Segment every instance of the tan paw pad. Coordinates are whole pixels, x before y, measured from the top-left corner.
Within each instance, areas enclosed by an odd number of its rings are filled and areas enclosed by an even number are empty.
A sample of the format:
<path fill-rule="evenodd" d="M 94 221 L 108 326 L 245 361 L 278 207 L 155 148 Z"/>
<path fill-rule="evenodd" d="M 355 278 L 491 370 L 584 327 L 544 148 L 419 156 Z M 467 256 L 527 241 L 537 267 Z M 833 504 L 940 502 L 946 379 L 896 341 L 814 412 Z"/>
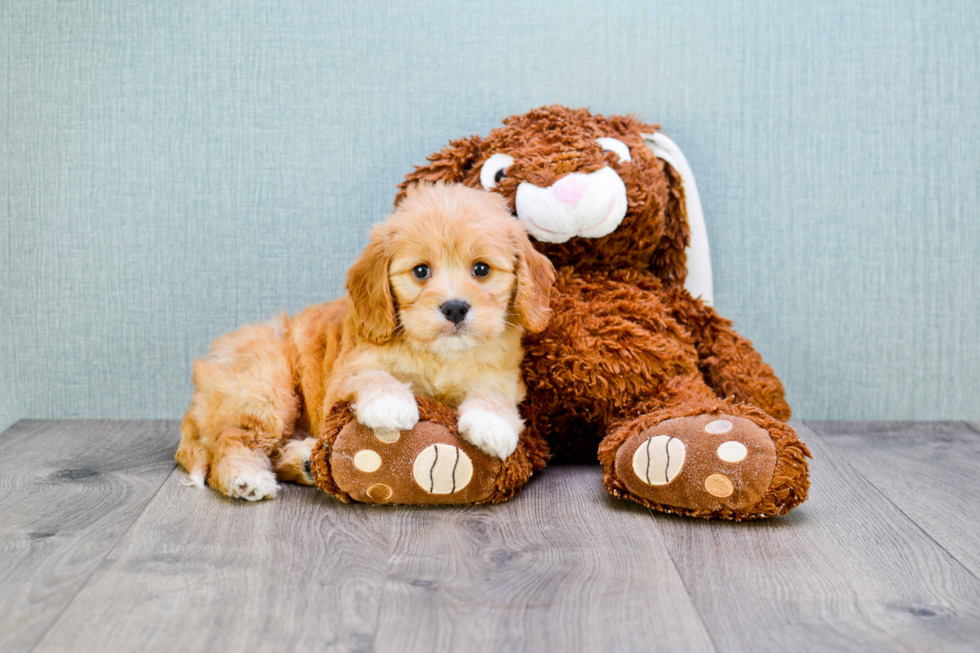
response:
<path fill-rule="evenodd" d="M 734 491 L 734 486 L 729 478 L 721 474 L 712 474 L 705 479 L 704 486 L 706 491 L 713 496 L 721 498 L 725 498 L 731 496 Z"/>
<path fill-rule="evenodd" d="M 649 485 L 660 486 L 669 484 L 680 472 L 684 463 L 686 447 L 679 439 L 666 435 L 658 435 L 648 439 L 637 448 L 633 456 L 632 463 L 634 472 L 639 479 Z"/>
<path fill-rule="evenodd" d="M 372 499 L 379 502 L 384 502 L 391 498 L 393 494 L 392 488 L 387 485 L 379 483 L 375 483 L 368 487 L 366 491 L 367 495 Z"/>
<path fill-rule="evenodd" d="M 374 429 L 374 435 L 376 439 L 383 443 L 388 444 L 396 443 L 399 439 L 401 434 L 399 430 L 393 429 Z"/>
<path fill-rule="evenodd" d="M 704 427 L 705 432 L 716 435 L 725 433 L 729 431 L 734 427 L 731 421 L 723 419 L 718 419 L 710 422 Z"/>
<path fill-rule="evenodd" d="M 427 447 L 416 457 L 413 467 L 413 477 L 420 488 L 431 494 L 452 494 L 465 488 L 469 483 L 473 474 L 473 465 L 467 454 L 457 447 L 447 444 L 437 443 Z"/>
<path fill-rule="evenodd" d="M 745 445 L 736 441 L 727 441 L 719 446 L 716 452 L 719 459 L 725 462 L 732 463 L 736 463 L 742 461 L 747 456 L 748 451 Z"/>
<path fill-rule="evenodd" d="M 379 454 L 372 450 L 367 449 L 358 451 L 354 456 L 353 461 L 355 467 L 360 471 L 368 473 L 372 473 L 378 470 L 382 464 L 382 460 Z"/>

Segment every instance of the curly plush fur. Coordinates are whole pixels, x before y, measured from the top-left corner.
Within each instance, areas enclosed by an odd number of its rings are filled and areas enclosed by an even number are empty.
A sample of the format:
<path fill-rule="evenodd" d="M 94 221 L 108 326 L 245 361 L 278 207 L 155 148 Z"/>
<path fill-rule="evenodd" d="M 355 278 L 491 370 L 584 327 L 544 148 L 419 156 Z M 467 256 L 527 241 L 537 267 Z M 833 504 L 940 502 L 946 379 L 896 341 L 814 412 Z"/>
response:
<path fill-rule="evenodd" d="M 400 202 L 409 186 L 420 181 L 460 182 L 480 189 L 482 165 L 495 153 L 514 158 L 492 191 L 503 195 L 518 218 L 516 195 L 522 182 L 545 190 L 570 173 L 586 175 L 607 167 L 616 171 L 626 188 L 627 210 L 617 229 L 600 238 L 573 237 L 558 243 L 535 242 L 535 247 L 552 260 L 559 274 L 551 295 L 553 319 L 545 330 L 526 338 L 523 372 L 529 390 L 523 409 L 532 441 L 547 441 L 556 458 L 567 461 L 594 460 L 598 451 L 607 491 L 655 509 L 697 517 L 739 520 L 782 515 L 808 497 L 808 450 L 785 421 L 791 416 L 781 382 L 748 341 L 735 333 L 730 322 L 684 290 L 686 248 L 689 238 L 683 190 L 678 172 L 652 154 L 642 136 L 658 129 L 632 116 L 604 116 L 552 105 L 510 118 L 487 136 L 455 140 L 406 177 L 396 202 Z M 642 492 L 629 490 L 629 465 L 617 460 L 617 453 L 646 443 L 648 460 L 653 437 L 664 430 L 686 437 L 688 444 L 706 445 L 710 454 L 684 464 L 687 470 L 722 469 L 723 481 L 679 476 L 693 500 L 662 502 L 656 486 Z M 729 438 L 749 453 L 744 463 L 731 462 L 713 449 Z M 530 475 L 516 472 L 501 481 L 500 497 L 510 496 Z M 604 149 L 597 139 L 613 137 L 628 146 L 629 158 Z M 531 470 L 543 465 L 548 450 L 536 444 Z"/>

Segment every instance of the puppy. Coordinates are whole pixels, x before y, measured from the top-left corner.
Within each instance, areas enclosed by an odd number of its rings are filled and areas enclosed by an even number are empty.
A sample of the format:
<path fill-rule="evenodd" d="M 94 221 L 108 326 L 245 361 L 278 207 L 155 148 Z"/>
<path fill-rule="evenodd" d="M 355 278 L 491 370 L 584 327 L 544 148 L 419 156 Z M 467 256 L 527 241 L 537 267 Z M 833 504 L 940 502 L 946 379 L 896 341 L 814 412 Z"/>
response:
<path fill-rule="evenodd" d="M 373 229 L 369 244 L 347 275 L 347 297 L 309 308 L 294 317 L 281 316 L 272 324 L 250 326 L 216 340 L 208 357 L 194 364 L 195 395 L 181 425 L 182 439 L 176 458 L 190 474 L 189 484 L 202 487 L 205 482 L 229 496 L 253 500 L 274 497 L 280 480 L 312 484 L 308 456 L 328 412 L 339 402 L 352 401 L 356 419 L 383 440 L 392 442 L 400 431 L 413 428 L 420 418 L 414 394 L 436 398 L 457 409 L 460 435 L 485 452 L 502 459 L 514 452 L 523 423 L 517 408 L 525 393 L 520 371 L 522 334 L 543 330 L 549 319 L 548 297 L 555 274 L 549 259 L 537 252 L 501 196 L 458 185 L 424 185 L 411 189 L 388 220 Z"/>

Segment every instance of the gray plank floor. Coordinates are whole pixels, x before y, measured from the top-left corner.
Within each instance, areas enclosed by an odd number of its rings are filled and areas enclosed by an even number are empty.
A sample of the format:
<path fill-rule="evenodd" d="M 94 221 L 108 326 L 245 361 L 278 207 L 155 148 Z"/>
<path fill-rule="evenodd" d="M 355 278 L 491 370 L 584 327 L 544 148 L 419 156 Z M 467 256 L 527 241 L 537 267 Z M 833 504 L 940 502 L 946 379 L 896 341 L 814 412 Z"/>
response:
<path fill-rule="evenodd" d="M 814 451 L 812 499 L 786 518 L 755 523 L 704 522 L 658 514 L 606 495 L 596 467 L 557 467 L 546 470 L 515 501 L 495 507 L 399 508 L 342 505 L 313 489 L 288 485 L 277 500 L 256 505 L 233 502 L 212 492 L 186 488 L 171 458 L 178 439 L 177 422 L 21 422 L 0 436 L 0 651 L 202 651 L 206 650 L 293 651 L 597 651 L 976 650 L 980 635 L 980 498 L 975 481 L 980 463 L 980 432 L 968 423 L 795 423 Z"/>

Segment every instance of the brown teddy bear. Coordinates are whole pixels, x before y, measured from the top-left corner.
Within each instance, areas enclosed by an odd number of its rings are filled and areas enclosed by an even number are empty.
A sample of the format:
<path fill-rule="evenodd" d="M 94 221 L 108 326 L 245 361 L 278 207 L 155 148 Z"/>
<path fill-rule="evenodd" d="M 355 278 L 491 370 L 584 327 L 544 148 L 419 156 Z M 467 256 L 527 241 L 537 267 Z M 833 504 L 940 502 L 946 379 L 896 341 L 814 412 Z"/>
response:
<path fill-rule="evenodd" d="M 395 444 L 380 444 L 384 468 L 367 475 L 348 463 L 365 436 L 346 405 L 335 408 L 313 454 L 311 471 L 317 485 L 340 499 L 382 503 L 489 503 L 507 500 L 553 457 L 565 461 L 600 460 L 607 491 L 658 510 L 698 517 L 740 520 L 782 515 L 807 498 L 809 450 L 785 421 L 791 416 L 780 381 L 747 340 L 735 333 L 730 323 L 684 288 L 689 229 L 682 177 L 676 169 L 655 155 L 644 138 L 658 129 L 631 116 L 602 116 L 552 105 L 510 118 L 487 136 L 455 140 L 406 177 L 396 202 L 400 201 L 407 186 L 420 180 L 456 182 L 502 194 L 559 273 L 552 294 L 552 318 L 545 331 L 526 337 L 523 371 L 529 392 L 522 409 L 528 423 L 516 452 L 504 462 L 491 458 L 457 436 L 453 411 L 435 401 L 419 398 L 422 421 Z"/>

